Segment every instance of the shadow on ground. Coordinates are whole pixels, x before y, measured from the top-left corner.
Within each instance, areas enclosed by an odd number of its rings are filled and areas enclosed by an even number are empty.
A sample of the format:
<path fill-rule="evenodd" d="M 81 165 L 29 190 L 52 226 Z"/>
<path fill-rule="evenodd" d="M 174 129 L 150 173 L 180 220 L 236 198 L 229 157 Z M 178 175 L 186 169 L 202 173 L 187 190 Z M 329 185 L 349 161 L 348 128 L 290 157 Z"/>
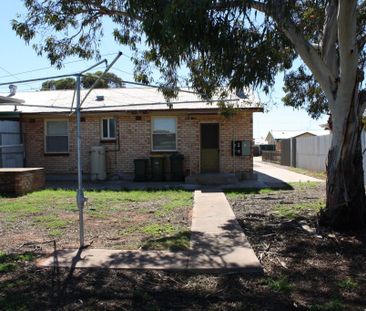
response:
<path fill-rule="evenodd" d="M 40 252 L 33 252 L 33 256 L 29 262 L 20 260 L 14 262 L 16 266 L 12 269 L 0 274 L 1 279 L 0 288 L 0 310 L 33 309 L 76 310 L 80 309 L 109 310 L 204 310 L 288 310 L 294 309 L 289 298 L 284 294 L 273 291 L 269 288 L 265 277 L 253 276 L 233 270 L 216 273 L 188 272 L 182 271 L 170 272 L 154 270 L 137 270 L 89 269 L 76 269 L 75 265 L 83 256 L 82 251 L 75 255 L 72 268 L 62 268 L 56 264 L 53 268 L 41 269 L 36 267 L 33 259 L 45 255 Z M 231 253 L 233 246 L 243 241 L 230 240 L 230 234 L 222 237 L 217 245 L 219 249 L 207 251 L 209 244 L 213 242 L 199 232 L 193 232 L 196 241 L 192 249 L 207 256 L 200 257 L 201 263 L 210 260 L 210 256 L 221 254 Z M 110 259 L 116 264 L 125 258 L 117 256 Z M 6 260 L 13 260 L 20 257 L 14 254 L 8 255 Z M 238 230 L 237 224 L 226 224 L 234 230 Z M 216 241 L 218 237 L 210 237 Z M 216 262 L 209 262 L 214 266 Z"/>

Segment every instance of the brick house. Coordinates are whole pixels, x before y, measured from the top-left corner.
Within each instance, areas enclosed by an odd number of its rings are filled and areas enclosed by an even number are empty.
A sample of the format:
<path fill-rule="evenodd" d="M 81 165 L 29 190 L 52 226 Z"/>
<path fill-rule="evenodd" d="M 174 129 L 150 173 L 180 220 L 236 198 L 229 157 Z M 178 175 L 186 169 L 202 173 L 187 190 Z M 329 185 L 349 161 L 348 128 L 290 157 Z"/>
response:
<path fill-rule="evenodd" d="M 263 110 L 241 100 L 234 102 L 239 108 L 234 116 L 224 117 L 215 101 L 209 104 L 200 100 L 194 93 L 180 93 L 178 98 L 174 100 L 172 106 L 167 105 L 162 95 L 154 89 L 136 88 L 124 88 L 122 89 L 94 89 L 82 106 L 81 132 L 82 138 L 82 160 L 83 172 L 87 177 L 91 169 L 91 150 L 93 146 L 104 146 L 106 151 L 106 172 L 109 177 L 127 179 L 134 178 L 134 159 L 149 158 L 153 156 L 167 156 L 178 152 L 184 156 L 184 176 L 194 176 L 207 173 L 234 174 L 241 179 L 251 177 L 253 170 L 251 147 L 253 136 L 252 114 Z M 69 114 L 73 95 L 73 90 L 24 93 L 18 93 L 17 98 L 24 99 L 27 106 L 18 106 L 19 120 L 22 128 L 26 167 L 44 167 L 47 177 L 66 178 L 76 174 L 76 121 L 75 114 Z M 232 146 L 235 141 L 242 145 L 242 151 L 234 155 Z M 14 111 L 14 106 L 4 106 L 0 111 Z M 166 171 L 169 180 L 169 165 Z M 43 107 L 53 105 L 54 108 Z"/>

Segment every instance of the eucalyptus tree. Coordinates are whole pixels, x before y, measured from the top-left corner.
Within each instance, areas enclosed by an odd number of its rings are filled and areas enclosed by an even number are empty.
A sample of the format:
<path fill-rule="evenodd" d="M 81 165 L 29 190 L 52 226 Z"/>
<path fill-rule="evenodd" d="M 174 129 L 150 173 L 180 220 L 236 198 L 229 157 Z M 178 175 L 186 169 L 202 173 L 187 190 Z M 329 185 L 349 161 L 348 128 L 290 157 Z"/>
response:
<path fill-rule="evenodd" d="M 355 229 L 365 227 L 366 219 L 366 210 L 360 135 L 363 127 L 362 118 L 366 101 L 366 93 L 363 87 L 363 72 L 365 64 L 365 2 L 353 0 L 205 0 L 196 1 L 175 0 L 23 0 L 28 13 L 13 20 L 13 30 L 27 42 L 34 42 L 34 48 L 40 54 L 46 54 L 52 64 L 60 66 L 67 56 L 76 55 L 82 58 L 98 57 L 104 22 L 109 17 L 114 23 L 113 36 L 118 43 L 128 46 L 135 51 L 135 79 L 146 83 L 150 81 L 151 65 L 161 72 L 161 85 L 166 96 L 172 97 L 176 95 L 176 86 L 180 79 L 179 68 L 185 65 L 189 70 L 189 83 L 206 99 L 217 93 L 224 95 L 226 89 L 258 88 L 268 92 L 274 84 L 276 74 L 285 71 L 285 104 L 305 108 L 315 117 L 324 112 L 330 112 L 333 133 L 327 168 L 327 195 L 326 206 L 320 214 L 320 223 L 339 229 Z M 293 63 L 296 58 L 301 59 L 302 66 L 294 70 Z"/>
<path fill-rule="evenodd" d="M 103 77 L 98 82 L 95 86 L 95 88 L 120 88 L 125 87 L 125 85 L 122 79 L 115 74 L 113 73 L 108 72 L 103 75 Z M 84 88 L 88 88 L 92 87 L 95 82 L 97 81 L 98 77 L 104 74 L 100 71 L 98 71 L 94 73 L 88 73 L 83 76 L 81 81 L 82 85 Z"/>

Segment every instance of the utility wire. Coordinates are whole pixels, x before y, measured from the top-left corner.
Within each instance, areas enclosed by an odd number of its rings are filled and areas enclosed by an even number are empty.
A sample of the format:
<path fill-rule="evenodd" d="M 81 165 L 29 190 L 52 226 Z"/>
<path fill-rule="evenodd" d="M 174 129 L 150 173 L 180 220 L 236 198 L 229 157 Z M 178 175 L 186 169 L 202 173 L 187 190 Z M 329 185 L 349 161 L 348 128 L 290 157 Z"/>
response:
<path fill-rule="evenodd" d="M 9 75 L 0 76 L 0 79 L 16 75 L 20 75 L 28 73 L 31 73 L 44 70 L 55 68 L 53 66 L 49 66 L 47 67 L 43 67 L 30 70 L 17 73 L 13 74 L 5 70 L 8 74 Z M 85 62 L 84 58 L 80 60 L 77 60 L 64 63 L 64 65 L 73 64 L 71 63 Z M 118 54 L 118 52 L 114 52 L 116 53 L 109 53 L 101 55 L 100 56 L 102 57 L 114 55 Z M 130 56 L 126 55 L 124 56 L 128 57 Z"/>
<path fill-rule="evenodd" d="M 142 83 L 133 81 L 123 80 L 123 83 L 128 84 L 134 85 L 151 88 L 155 88 L 159 89 L 160 87 L 159 85 L 147 84 Z M 191 91 L 179 88 L 178 86 L 177 88 L 178 92 L 187 93 L 196 95 L 200 95 L 197 92 L 193 91 Z M 103 79 L 108 81 L 112 81 L 113 83 L 113 80 L 109 79 L 106 77 L 103 78 Z M 100 76 L 93 74 L 89 74 L 97 78 Z M 115 67 L 114 69 L 116 69 Z"/>
<path fill-rule="evenodd" d="M 13 74 L 4 68 L 0 66 L 0 70 L 1 69 L 5 72 L 9 74 L 9 76 L 11 76 L 17 79 L 19 79 L 19 77 L 14 74 Z M 27 86 L 32 90 L 36 89 L 34 88 L 29 84 L 28 83 L 25 85 L 29 85 Z"/>

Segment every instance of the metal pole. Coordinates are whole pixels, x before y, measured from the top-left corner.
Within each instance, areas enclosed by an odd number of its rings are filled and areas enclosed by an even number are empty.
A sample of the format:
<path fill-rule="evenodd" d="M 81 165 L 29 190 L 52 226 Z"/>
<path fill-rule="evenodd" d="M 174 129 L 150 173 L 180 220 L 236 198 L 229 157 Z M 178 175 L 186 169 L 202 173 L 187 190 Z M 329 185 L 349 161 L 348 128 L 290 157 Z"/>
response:
<path fill-rule="evenodd" d="M 81 76 L 77 74 L 76 79 L 76 86 L 77 84 L 76 93 L 76 104 L 77 104 L 76 108 L 77 142 L 77 163 L 78 181 L 78 185 L 76 201 L 77 201 L 77 206 L 79 210 L 79 222 L 80 244 L 80 248 L 84 248 L 84 225 L 83 212 L 85 200 L 82 183 L 82 173 L 81 150 L 81 144 L 80 113 L 81 115 L 80 107 L 81 99 L 80 92 Z"/>
<path fill-rule="evenodd" d="M 88 91 L 81 102 L 80 106 L 81 105 L 84 103 L 88 96 L 95 87 L 97 84 L 102 78 L 110 69 L 120 57 L 122 54 L 122 52 L 119 52 L 115 58 L 111 63 L 112 64 L 108 65 L 104 72 L 98 78 L 93 84 Z"/>

